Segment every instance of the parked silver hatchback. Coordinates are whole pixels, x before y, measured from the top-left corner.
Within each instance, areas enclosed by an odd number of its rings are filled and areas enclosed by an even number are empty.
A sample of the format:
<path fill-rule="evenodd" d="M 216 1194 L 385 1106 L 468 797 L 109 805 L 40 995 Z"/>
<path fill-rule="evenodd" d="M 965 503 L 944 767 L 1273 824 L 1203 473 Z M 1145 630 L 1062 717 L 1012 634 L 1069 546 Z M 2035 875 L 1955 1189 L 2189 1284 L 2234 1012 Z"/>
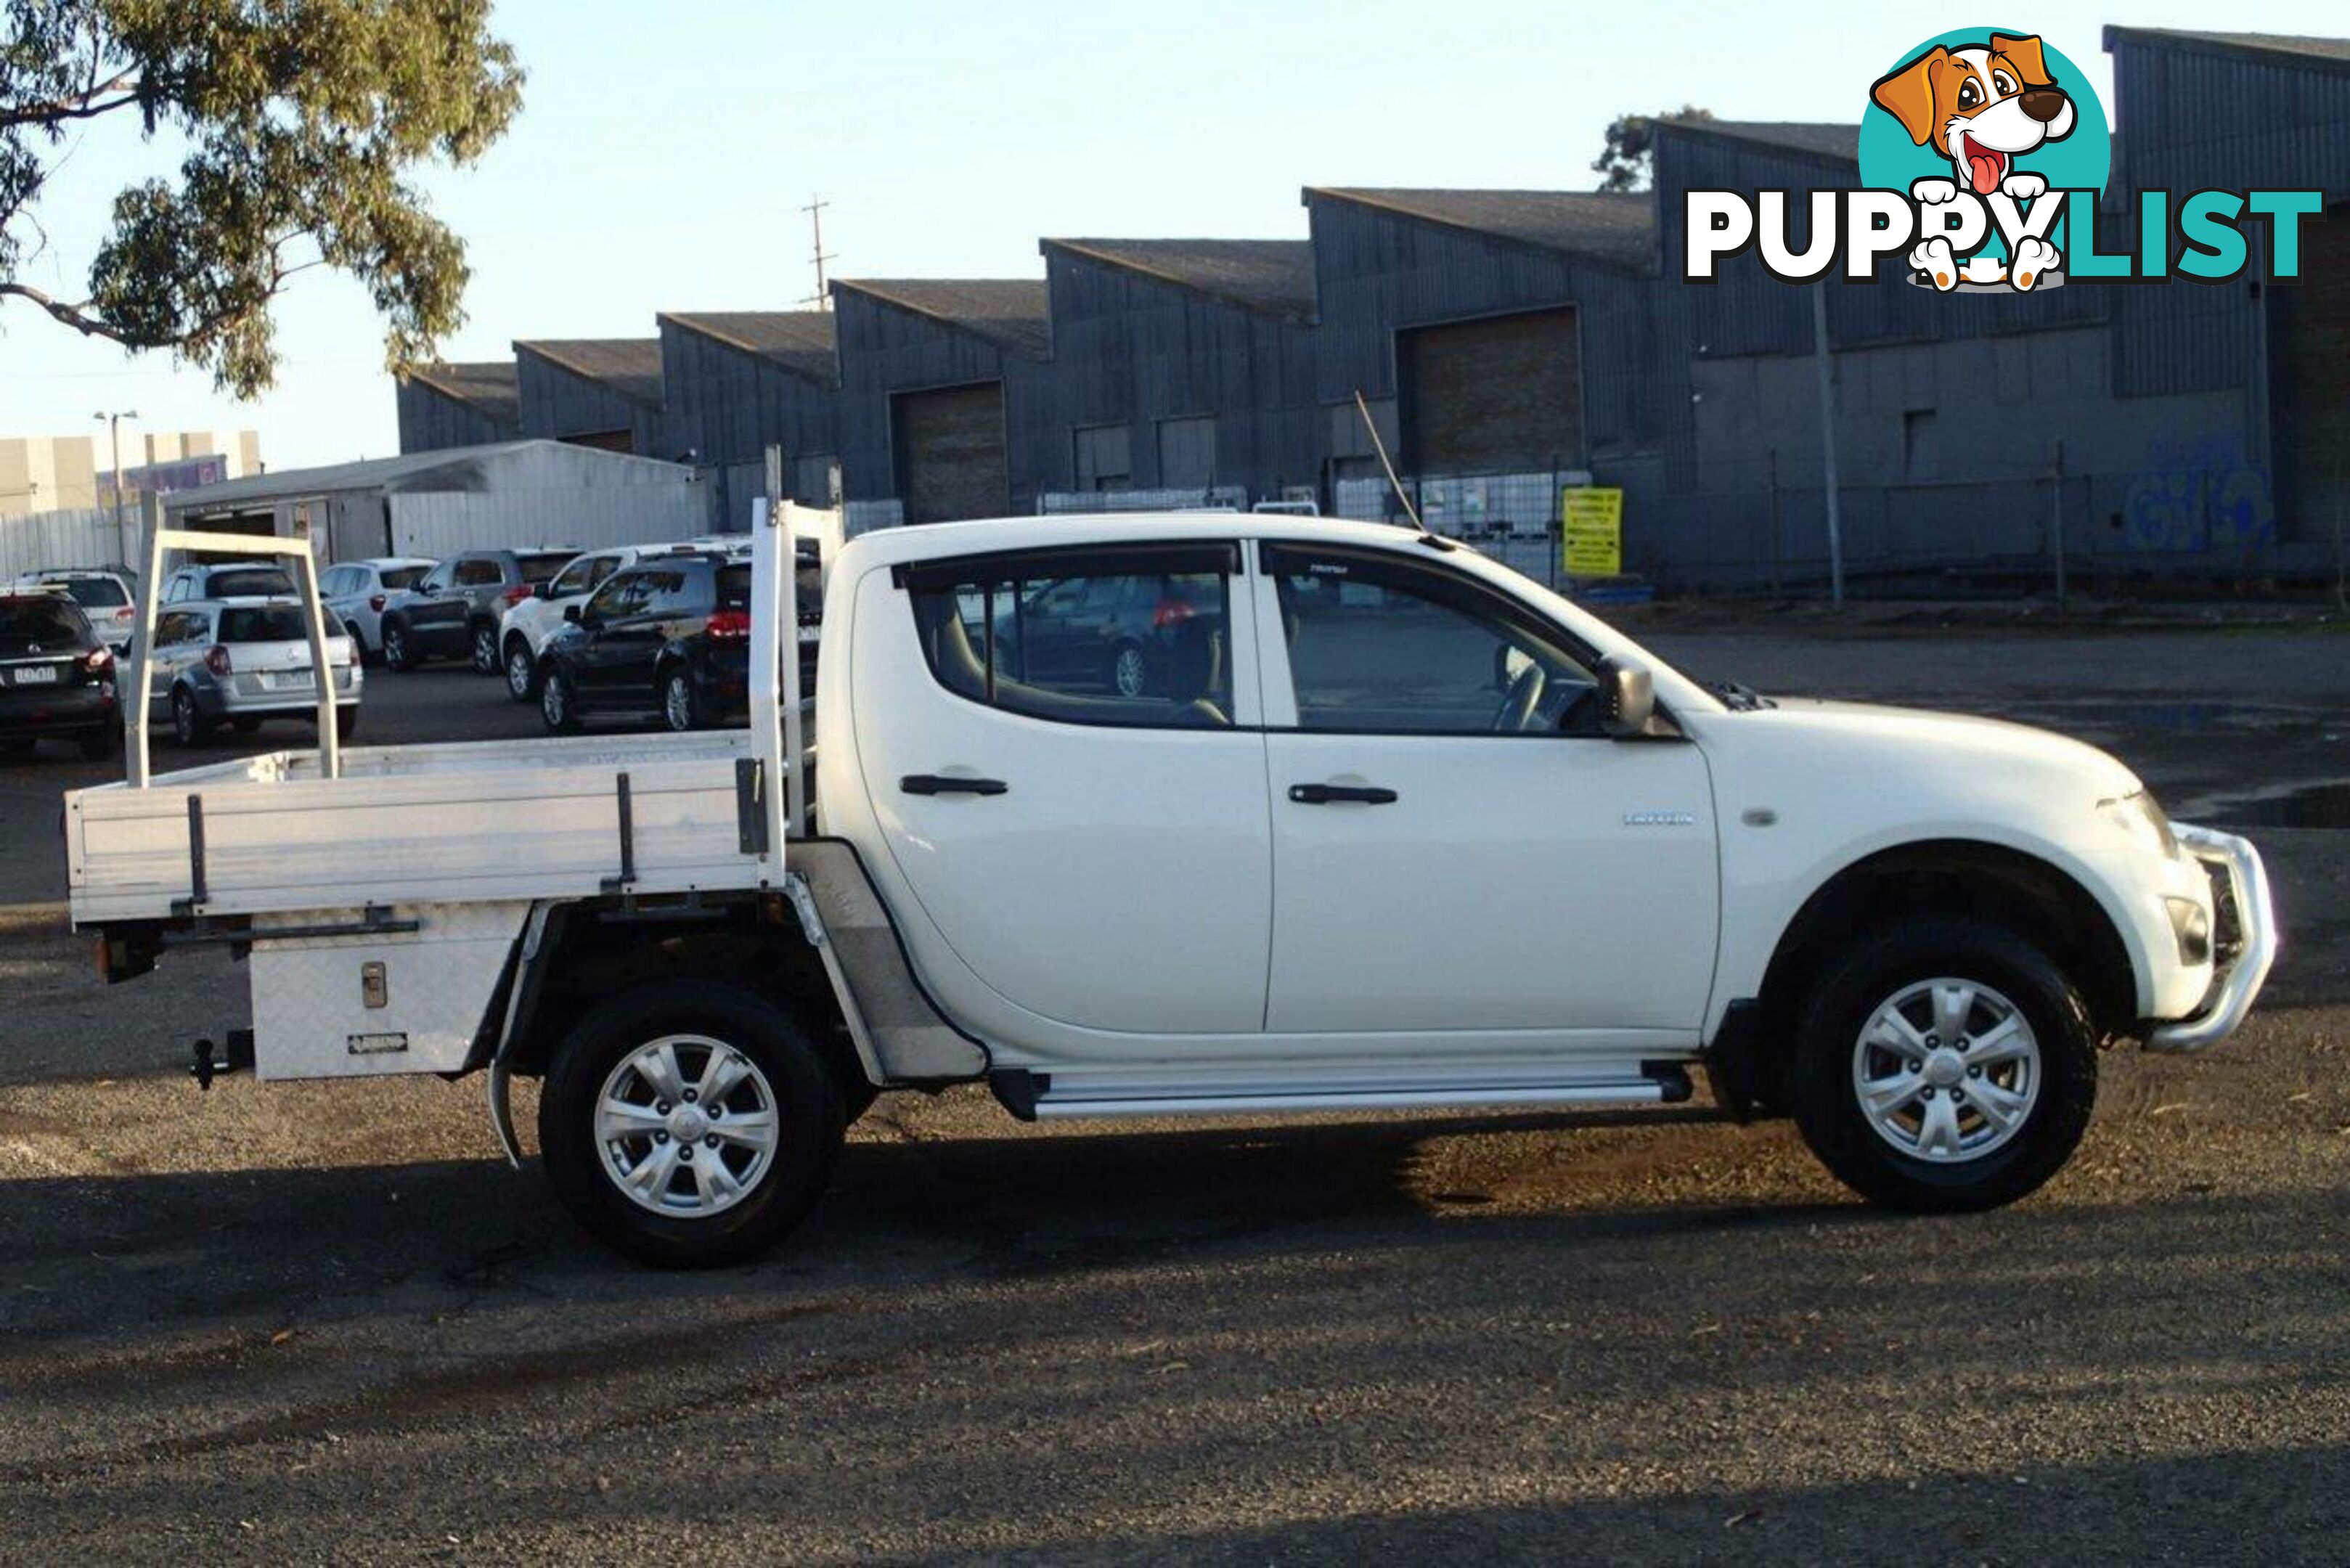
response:
<path fill-rule="evenodd" d="M 216 601 L 182 601 L 159 615 L 148 672 L 149 718 L 169 722 L 178 744 L 196 746 L 224 722 L 240 733 L 252 732 L 267 717 L 316 720 L 317 691 L 301 604 L 283 598 L 234 598 Z M 348 636 L 334 636 L 326 643 L 335 682 L 338 736 L 346 739 L 355 732 L 364 678 Z"/>

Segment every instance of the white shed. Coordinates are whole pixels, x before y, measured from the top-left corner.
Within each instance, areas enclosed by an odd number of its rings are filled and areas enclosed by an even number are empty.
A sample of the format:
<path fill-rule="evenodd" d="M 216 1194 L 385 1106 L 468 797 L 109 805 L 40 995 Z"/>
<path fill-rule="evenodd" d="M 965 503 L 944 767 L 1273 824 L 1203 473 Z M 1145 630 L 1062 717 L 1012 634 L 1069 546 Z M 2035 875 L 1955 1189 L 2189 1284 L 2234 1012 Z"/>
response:
<path fill-rule="evenodd" d="M 172 493 L 163 502 L 168 524 L 318 540 L 321 563 L 388 555 L 438 557 L 467 549 L 546 544 L 591 548 L 607 545 L 666 541 L 748 526 L 710 516 L 710 490 L 688 466 L 545 440 L 531 440 L 427 452 L 330 466 L 269 472 Z"/>

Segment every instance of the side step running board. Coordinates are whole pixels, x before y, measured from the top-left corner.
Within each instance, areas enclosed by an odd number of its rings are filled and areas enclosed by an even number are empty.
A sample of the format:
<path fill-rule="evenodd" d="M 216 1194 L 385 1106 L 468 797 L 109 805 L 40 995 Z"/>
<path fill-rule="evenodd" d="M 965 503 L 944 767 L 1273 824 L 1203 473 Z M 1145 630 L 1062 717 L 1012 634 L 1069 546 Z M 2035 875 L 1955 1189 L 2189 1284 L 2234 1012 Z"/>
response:
<path fill-rule="evenodd" d="M 1647 1064 L 1636 1078 L 1562 1082 L 1431 1083 L 1406 1087 L 1255 1085 L 1218 1094 L 1211 1085 L 1186 1094 L 1165 1083 L 1123 1086 L 1107 1083 L 1056 1083 L 1053 1075 L 1022 1070 L 998 1071 L 990 1079 L 999 1100 L 1022 1119 L 1302 1114 L 1357 1110 L 1539 1107 L 1556 1106 L 1669 1105 L 1690 1099 L 1693 1087 L 1685 1069 L 1677 1064 Z"/>

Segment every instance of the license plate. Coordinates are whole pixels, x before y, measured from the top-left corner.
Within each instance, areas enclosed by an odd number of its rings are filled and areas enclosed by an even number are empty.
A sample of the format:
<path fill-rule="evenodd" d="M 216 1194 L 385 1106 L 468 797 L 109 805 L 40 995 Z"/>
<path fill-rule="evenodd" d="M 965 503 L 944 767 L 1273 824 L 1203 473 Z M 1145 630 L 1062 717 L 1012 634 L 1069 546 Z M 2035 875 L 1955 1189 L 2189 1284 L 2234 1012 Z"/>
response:
<path fill-rule="evenodd" d="M 308 689 L 314 685 L 309 670 L 304 670 L 296 671 L 272 672 L 266 676 L 267 684 L 273 689 Z"/>
<path fill-rule="evenodd" d="M 20 686 L 58 683 L 59 672 L 56 668 L 48 666 L 20 667 L 12 672 L 13 683 Z"/>

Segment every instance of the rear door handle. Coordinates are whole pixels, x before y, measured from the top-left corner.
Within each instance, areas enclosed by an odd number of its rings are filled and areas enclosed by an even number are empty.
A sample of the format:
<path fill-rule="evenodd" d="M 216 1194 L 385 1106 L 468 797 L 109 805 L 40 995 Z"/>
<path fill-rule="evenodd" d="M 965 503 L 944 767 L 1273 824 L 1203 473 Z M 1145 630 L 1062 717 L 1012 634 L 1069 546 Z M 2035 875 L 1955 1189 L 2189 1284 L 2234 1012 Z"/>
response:
<path fill-rule="evenodd" d="M 1294 803 L 1310 805 L 1342 803 L 1357 803 L 1367 805 L 1381 805 L 1395 803 L 1399 798 L 1396 790 L 1377 786 L 1354 786 L 1320 784 L 1301 784 L 1289 786 L 1288 798 Z"/>
<path fill-rule="evenodd" d="M 987 796 L 1001 795 L 1007 792 L 1008 784 L 996 779 L 929 774 L 910 774 L 901 777 L 900 791 L 910 794 L 931 795 L 958 793 Z"/>

